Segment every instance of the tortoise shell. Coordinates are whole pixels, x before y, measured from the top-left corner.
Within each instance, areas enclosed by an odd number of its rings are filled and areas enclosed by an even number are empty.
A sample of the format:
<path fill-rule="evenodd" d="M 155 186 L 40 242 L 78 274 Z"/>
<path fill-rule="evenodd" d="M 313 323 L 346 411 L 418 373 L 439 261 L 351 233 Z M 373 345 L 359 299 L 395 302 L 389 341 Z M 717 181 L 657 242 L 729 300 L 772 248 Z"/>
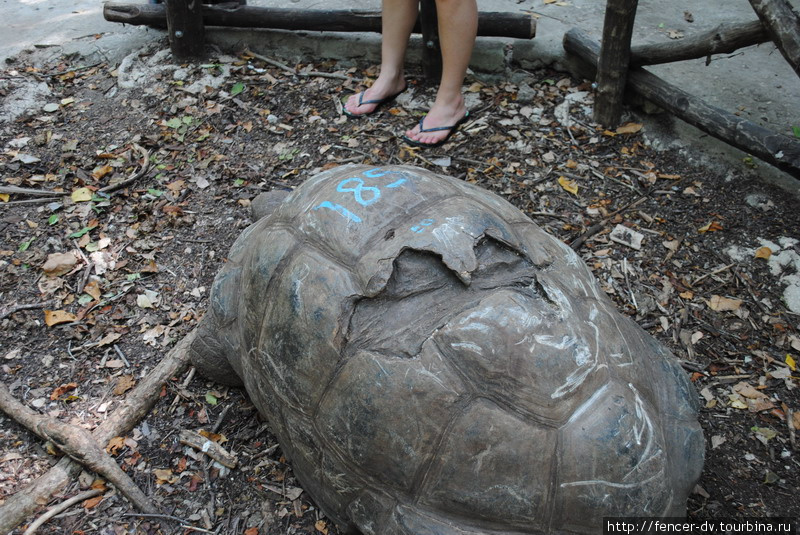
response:
<path fill-rule="evenodd" d="M 704 445 L 695 393 L 675 357 L 635 323 L 617 311 L 578 256 L 501 198 L 464 182 L 412 167 L 343 166 L 321 173 L 297 188 L 268 216 L 251 225 L 236 242 L 211 292 L 211 304 L 192 349 L 195 365 L 210 378 L 231 384 L 243 384 L 256 407 L 269 421 L 304 488 L 344 532 L 371 534 L 584 533 L 601 531 L 603 516 L 684 516 L 687 497 L 702 470 Z"/>

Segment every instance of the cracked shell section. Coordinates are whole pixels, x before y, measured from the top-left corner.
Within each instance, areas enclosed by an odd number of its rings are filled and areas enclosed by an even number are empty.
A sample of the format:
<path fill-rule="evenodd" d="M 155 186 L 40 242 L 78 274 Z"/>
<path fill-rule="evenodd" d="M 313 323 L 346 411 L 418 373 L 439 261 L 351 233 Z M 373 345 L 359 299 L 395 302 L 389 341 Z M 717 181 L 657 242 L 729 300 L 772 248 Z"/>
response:
<path fill-rule="evenodd" d="M 528 530 L 544 529 L 543 520 L 547 518 L 548 498 L 551 482 L 557 431 L 524 421 L 486 399 L 477 399 L 453 423 L 426 478 L 419 502 L 433 510 L 439 510 L 484 523 L 487 528 L 523 527 Z"/>
<path fill-rule="evenodd" d="M 282 401 L 302 413 L 310 415 L 334 373 L 340 359 L 340 345 L 352 306 L 349 296 L 358 293 L 351 283 L 350 274 L 343 268 L 329 261 L 314 250 L 297 253 L 291 258 L 270 289 L 267 297 L 271 300 L 260 329 L 260 337 L 253 348 L 255 359 L 249 357 L 256 379 L 267 382 Z"/>
<path fill-rule="evenodd" d="M 434 335 L 435 341 L 451 363 L 474 384 L 478 394 L 488 397 L 545 425 L 558 426 L 593 392 L 608 381 L 608 373 L 599 338 L 599 328 L 590 321 L 592 302 L 576 302 L 572 304 L 576 317 L 564 318 L 550 302 L 532 290 L 501 290 L 486 297 L 478 304 L 450 321 Z M 586 321 L 576 320 L 585 317 Z"/>
<path fill-rule="evenodd" d="M 610 383 L 586 402 L 561 430 L 558 465 L 558 484 L 553 524 L 580 532 L 596 530 L 606 516 L 661 516 L 668 511 L 674 498 L 675 478 L 668 469 L 667 457 L 674 453 L 665 451 L 665 444 L 655 409 L 646 402 L 632 385 Z M 575 511 L 583 511 L 579 518 L 575 515 Z"/>
<path fill-rule="evenodd" d="M 324 442 L 336 448 L 352 467 L 367 478 L 404 491 L 410 490 L 419 471 L 432 457 L 440 438 L 464 390 L 458 377 L 449 370 L 433 344 L 427 342 L 416 359 L 396 358 L 361 350 L 351 357 L 340 372 L 320 405 L 316 421 Z"/>

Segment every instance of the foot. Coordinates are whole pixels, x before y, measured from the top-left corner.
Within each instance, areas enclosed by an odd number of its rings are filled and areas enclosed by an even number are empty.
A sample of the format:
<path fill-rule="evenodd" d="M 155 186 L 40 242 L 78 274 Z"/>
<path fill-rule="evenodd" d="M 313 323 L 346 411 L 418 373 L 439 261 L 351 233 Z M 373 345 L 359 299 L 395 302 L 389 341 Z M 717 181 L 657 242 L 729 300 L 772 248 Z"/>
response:
<path fill-rule="evenodd" d="M 348 114 L 354 116 L 367 115 L 375 112 L 379 106 L 405 90 L 406 86 L 406 82 L 402 77 L 391 79 L 382 79 L 380 76 L 373 85 L 363 92 L 355 94 L 349 97 L 345 104 L 344 108 Z"/>
<path fill-rule="evenodd" d="M 465 118 L 467 111 L 462 96 L 456 102 L 448 103 L 443 103 L 435 102 L 431 109 L 424 118 L 424 123 L 417 124 L 415 127 L 405 132 L 405 136 L 408 140 L 416 142 L 421 145 L 430 145 L 434 146 L 442 143 L 451 134 L 452 130 L 446 127 L 455 127 Z M 438 128 L 446 128 L 442 130 L 428 131 Z M 423 127 L 426 131 L 424 132 L 420 131 Z"/>

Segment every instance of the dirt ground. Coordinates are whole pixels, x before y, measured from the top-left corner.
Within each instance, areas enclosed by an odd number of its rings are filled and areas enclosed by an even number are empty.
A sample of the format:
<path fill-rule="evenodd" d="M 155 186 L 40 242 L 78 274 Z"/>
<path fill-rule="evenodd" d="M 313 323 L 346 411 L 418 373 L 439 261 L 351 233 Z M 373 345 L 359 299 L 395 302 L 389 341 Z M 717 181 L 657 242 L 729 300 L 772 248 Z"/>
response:
<path fill-rule="evenodd" d="M 249 224 L 249 199 L 270 188 L 290 189 L 319 171 L 347 162 L 416 165 L 475 183 L 508 199 L 548 231 L 577 249 L 620 309 L 680 356 L 697 389 L 707 444 L 705 471 L 688 505 L 690 518 L 799 516 L 800 477 L 795 428 L 800 426 L 797 363 L 800 358 L 800 244 L 796 197 L 759 182 L 751 160 L 727 174 L 689 166 L 681 154 L 651 150 L 637 121 L 611 133 L 591 123 L 591 85 L 551 71 L 518 72 L 520 82 L 493 84 L 471 76 L 467 92 L 472 119 L 440 149 L 411 149 L 397 137 L 424 112 L 433 92 L 418 75 L 410 78 L 411 91 L 373 118 L 354 120 L 342 115 L 340 101 L 376 74 L 374 69 L 346 69 L 333 63 L 283 66 L 250 56 L 213 56 L 203 65 L 171 66 L 161 43 L 111 70 L 106 64 L 85 65 L 76 57 L 34 70 L 21 59 L 0 71 L 0 147 L 0 351 L 0 378 L 28 407 L 91 430 L 104 420 L 173 344 L 193 328 L 207 307 L 208 289 L 236 236 Z M 40 533 L 212 533 L 231 534 L 338 533 L 293 477 L 290 463 L 243 392 L 213 384 L 190 372 L 169 382 L 154 410 L 131 433 L 109 444 L 108 450 L 160 510 L 183 522 L 138 516 L 114 490 L 68 510 L 38 529 Z M 0 414 L 0 502 L 44 473 L 57 460 L 38 438 Z M 226 469 L 176 440 L 181 429 L 205 430 L 239 460 L 236 469 Z M 85 473 L 51 504 L 91 486 L 95 476 Z M 46 104 L 27 109 L 19 103 L 35 95 Z M 100 189 L 133 178 L 125 186 L 105 194 Z M 37 191 L 14 194 L 13 186 Z M 145 154 L 150 164 L 139 174 Z"/>

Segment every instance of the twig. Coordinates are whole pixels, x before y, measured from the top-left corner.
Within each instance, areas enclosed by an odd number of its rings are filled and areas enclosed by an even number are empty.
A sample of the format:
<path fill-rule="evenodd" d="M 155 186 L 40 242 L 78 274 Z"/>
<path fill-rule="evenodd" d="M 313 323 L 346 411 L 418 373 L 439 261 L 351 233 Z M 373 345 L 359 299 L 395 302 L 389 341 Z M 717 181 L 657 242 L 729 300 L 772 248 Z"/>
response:
<path fill-rule="evenodd" d="M 700 277 L 692 283 L 692 286 L 697 286 L 700 282 L 709 277 L 720 273 L 727 270 L 736 265 L 736 263 L 732 263 L 720 268 L 719 268 Z"/>
<path fill-rule="evenodd" d="M 294 75 L 298 74 L 297 70 L 275 60 L 259 54 L 254 53 L 248 49 L 245 49 L 243 54 L 251 56 L 264 62 L 268 64 L 281 69 L 290 73 Z"/>
<path fill-rule="evenodd" d="M 9 416 L 33 432 L 44 440 L 53 442 L 61 451 L 88 468 L 106 478 L 142 512 L 157 512 L 156 508 L 130 478 L 97 443 L 90 432 L 80 427 L 70 425 L 45 415 L 38 414 L 15 399 L 4 383 L 0 383 L 0 408 Z"/>
<path fill-rule="evenodd" d="M 62 199 L 59 197 L 41 197 L 36 199 L 30 199 L 11 201 L 0 203 L 0 207 L 7 207 L 12 205 L 27 204 L 39 204 L 58 201 Z"/>
<path fill-rule="evenodd" d="M 113 347 L 115 351 L 122 361 L 125 363 L 126 367 L 130 368 L 131 366 L 130 362 L 127 359 L 124 353 L 119 347 L 117 344 L 114 344 Z"/>
<path fill-rule="evenodd" d="M 788 407 L 786 414 L 787 420 L 788 429 L 789 427 L 790 443 L 793 450 L 797 450 L 796 434 L 796 430 L 794 424 L 794 411 Z"/>
<path fill-rule="evenodd" d="M 553 213 L 545 212 L 526 212 L 527 215 L 535 217 L 549 217 L 559 219 L 568 223 L 570 220 L 568 217 Z"/>
<path fill-rule="evenodd" d="M 36 532 L 36 530 L 51 518 L 69 508 L 75 504 L 96 496 L 103 493 L 103 489 L 92 489 L 78 494 L 54 507 L 53 507 L 43 514 L 28 526 L 23 535 L 31 535 Z"/>
<path fill-rule="evenodd" d="M 178 517 L 170 515 L 158 513 L 152 513 L 130 512 L 126 512 L 121 515 L 124 517 L 156 518 L 160 519 L 171 520 L 177 522 L 181 524 L 189 524 L 188 521 Z"/>
<path fill-rule="evenodd" d="M 349 76 L 337 73 L 331 73 L 316 71 L 312 71 L 306 72 L 300 71 L 302 72 L 296 73 L 300 76 L 307 77 L 320 77 L 325 78 L 346 80 L 361 81 Z"/>
<path fill-rule="evenodd" d="M 8 316 L 17 312 L 24 310 L 31 310 L 44 308 L 50 305 L 50 301 L 45 302 L 25 304 L 7 305 L 0 310 L 0 320 L 4 319 Z"/>
<path fill-rule="evenodd" d="M 219 415 L 214 425 L 211 430 L 212 433 L 217 433 L 225 419 L 232 406 L 231 404 L 227 404 L 223 410 Z"/>
<path fill-rule="evenodd" d="M 142 159 L 139 171 L 135 172 L 132 176 L 122 181 L 105 187 L 98 190 L 98 193 L 110 193 L 125 187 L 134 182 L 146 174 L 149 169 L 149 163 L 150 153 L 138 144 L 134 144 L 133 147 L 142 155 Z"/>
<path fill-rule="evenodd" d="M 15 194 L 38 196 L 59 196 L 70 195 L 70 192 L 60 192 L 49 190 L 44 190 L 29 188 L 25 188 L 14 186 L 0 186 L 0 193 Z"/>

